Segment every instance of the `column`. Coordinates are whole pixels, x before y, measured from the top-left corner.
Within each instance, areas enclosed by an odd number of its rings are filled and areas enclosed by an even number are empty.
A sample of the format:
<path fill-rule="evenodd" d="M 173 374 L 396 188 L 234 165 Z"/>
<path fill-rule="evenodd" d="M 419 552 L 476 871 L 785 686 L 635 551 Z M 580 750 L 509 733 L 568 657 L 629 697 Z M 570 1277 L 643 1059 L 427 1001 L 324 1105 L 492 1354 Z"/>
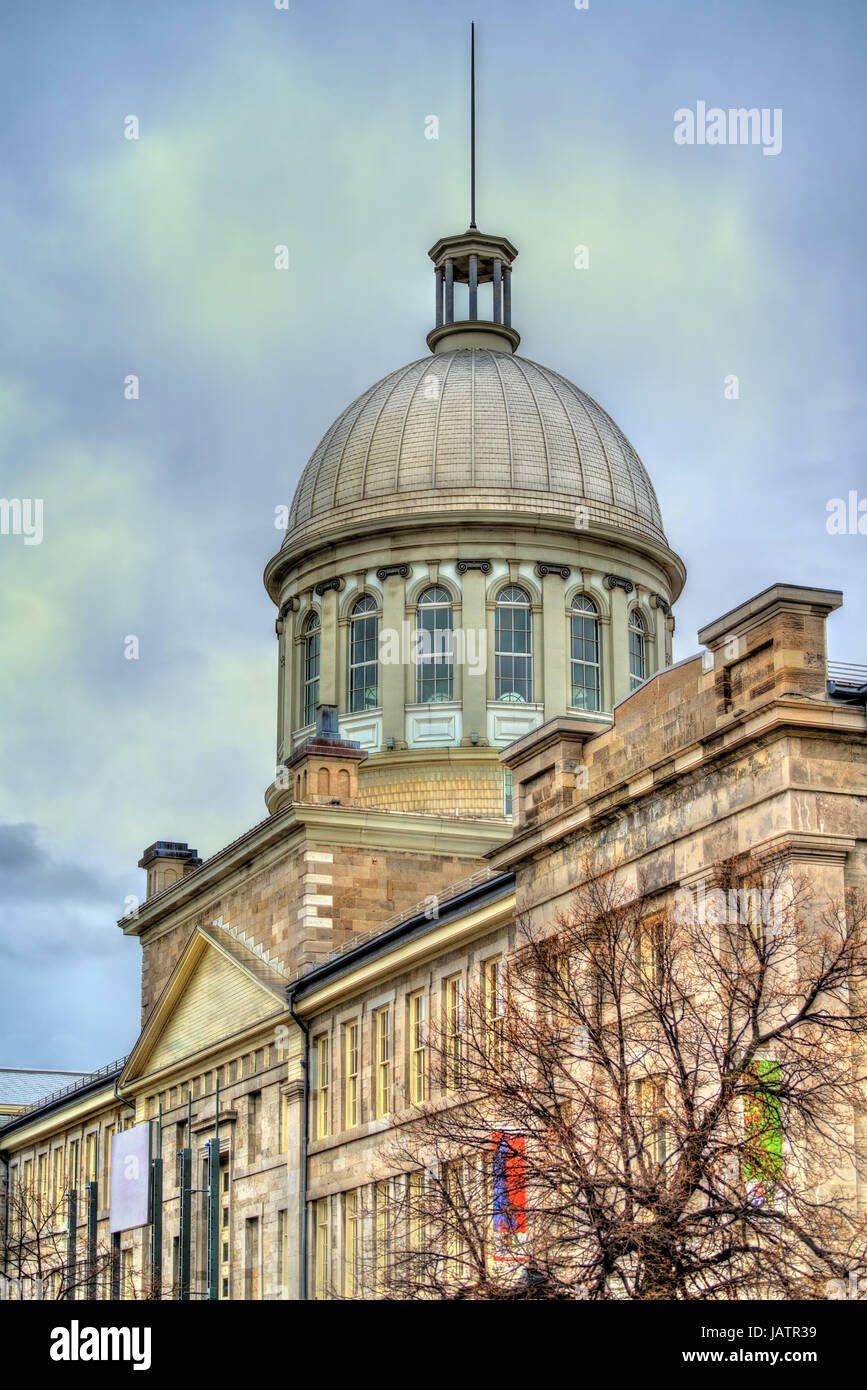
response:
<path fill-rule="evenodd" d="M 454 263 L 452 258 L 447 258 L 445 264 L 445 323 L 450 324 L 454 322 Z"/>
<path fill-rule="evenodd" d="M 469 257 L 469 318 L 474 321 L 478 316 L 478 256 L 472 253 Z"/>
<path fill-rule="evenodd" d="M 338 611 L 338 592 L 331 587 L 321 597 L 320 687 L 319 692 L 320 703 L 336 705 L 340 708 L 346 703 L 339 698 L 337 679 Z"/>
<path fill-rule="evenodd" d="M 628 605 L 629 597 L 621 585 L 610 590 L 610 605 L 611 617 L 610 628 L 612 684 L 611 699 L 612 706 L 630 693 L 628 642 Z"/>
<path fill-rule="evenodd" d="M 567 695 L 567 654 L 566 647 L 565 582 L 561 575 L 549 572 L 542 577 L 542 623 L 536 649 L 541 654 L 545 721 L 564 713 L 569 702 Z"/>
<path fill-rule="evenodd" d="M 394 738 L 396 748 L 406 740 L 404 692 L 409 643 L 405 642 L 402 625 L 405 619 L 405 579 L 397 574 L 386 575 L 383 584 L 383 604 L 380 634 L 381 639 L 386 631 L 397 633 L 397 641 L 380 642 L 380 651 L 399 655 L 400 661 L 381 662 L 379 671 L 380 687 L 380 702 L 382 709 L 382 741 L 384 746 L 389 737 Z"/>
<path fill-rule="evenodd" d="M 668 664 L 666 645 L 666 641 L 668 618 L 664 609 L 657 607 L 654 611 L 655 630 L 654 657 L 654 664 L 648 674 L 652 674 L 665 668 Z"/>
<path fill-rule="evenodd" d="M 502 323 L 502 262 L 500 258 L 495 258 L 493 262 L 493 321 L 496 323 Z"/>
<path fill-rule="evenodd" d="M 506 326 L 511 326 L 511 269 L 508 265 L 503 268 L 503 321 Z"/>
<path fill-rule="evenodd" d="M 443 296 L 444 274 L 442 266 L 438 266 L 435 270 L 436 293 L 435 316 L 435 325 L 438 327 L 443 325 Z"/>
<path fill-rule="evenodd" d="M 492 658 L 486 635 L 486 608 L 485 575 L 478 568 L 467 571 L 462 577 L 462 624 L 465 635 L 471 630 L 476 634 L 482 631 L 482 638 L 473 637 L 473 641 L 480 641 L 486 644 L 485 672 L 465 666 L 463 672 L 462 732 L 463 740 L 469 744 L 471 732 L 477 732 L 480 742 L 487 738 L 487 668 Z"/>

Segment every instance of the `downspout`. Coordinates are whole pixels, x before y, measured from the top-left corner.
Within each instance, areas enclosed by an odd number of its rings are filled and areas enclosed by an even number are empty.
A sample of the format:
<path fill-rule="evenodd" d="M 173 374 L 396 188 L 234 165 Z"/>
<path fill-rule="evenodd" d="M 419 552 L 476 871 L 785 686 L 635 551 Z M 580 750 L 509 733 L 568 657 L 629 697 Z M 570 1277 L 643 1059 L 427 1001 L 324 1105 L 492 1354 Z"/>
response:
<path fill-rule="evenodd" d="M 117 1100 L 131 1108 L 135 1115 L 136 1107 L 135 1103 L 127 1100 L 122 1096 L 120 1094 L 118 1090 L 118 1078 L 115 1076 L 113 1084 L 114 1095 Z"/>
<path fill-rule="evenodd" d="M 309 1074 L 309 1029 L 294 1010 L 294 987 L 290 985 L 287 989 L 287 1002 L 289 1014 L 302 1032 L 304 1043 L 302 1066 L 303 1085 L 302 1102 L 302 1125 L 300 1179 L 300 1203 L 301 1215 L 300 1254 L 301 1276 L 300 1301 L 308 1301 L 308 1221 L 307 1200 L 308 1182 L 309 1110 L 308 1078 Z"/>

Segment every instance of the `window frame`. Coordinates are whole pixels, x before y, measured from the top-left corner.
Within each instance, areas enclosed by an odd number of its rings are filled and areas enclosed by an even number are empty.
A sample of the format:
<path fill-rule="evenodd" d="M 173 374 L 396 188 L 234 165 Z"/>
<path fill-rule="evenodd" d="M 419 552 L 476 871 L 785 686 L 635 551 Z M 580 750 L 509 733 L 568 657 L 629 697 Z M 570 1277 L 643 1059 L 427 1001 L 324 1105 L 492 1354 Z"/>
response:
<path fill-rule="evenodd" d="M 379 607 L 373 595 L 366 593 L 358 596 L 351 608 L 349 618 L 348 649 L 348 709 L 350 713 L 361 713 L 377 708 L 379 699 L 379 657 L 378 646 L 379 624 Z M 356 659 L 356 648 L 361 647 L 365 652 L 367 644 L 373 642 L 373 655 L 364 655 L 361 660 Z M 357 636 L 357 629 L 363 624 L 371 624 L 372 628 Z M 373 683 L 363 673 L 372 669 L 374 673 Z M 374 699 L 369 698 L 372 689 Z"/>
<path fill-rule="evenodd" d="M 494 699 L 508 703 L 532 703 L 534 694 L 533 619 L 531 595 L 521 584 L 506 583 L 501 586 L 496 595 L 494 605 Z M 515 646 L 516 637 L 523 631 L 514 624 L 514 614 L 526 612 L 526 649 Z M 516 678 L 515 661 L 526 661 L 526 675 Z M 522 600 L 504 599 L 505 594 L 522 594 Z M 510 673 L 507 677 L 503 669 L 510 663 Z M 506 615 L 511 615 L 508 627 L 504 621 Z M 523 684 L 526 693 L 521 694 L 520 688 Z"/>
<path fill-rule="evenodd" d="M 314 609 L 306 619 L 302 633 L 302 711 L 304 728 L 315 723 L 316 707 L 319 702 L 319 694 L 321 670 L 321 645 L 322 627 L 319 613 Z M 315 672 L 310 671 L 315 662 Z"/>
<path fill-rule="evenodd" d="M 454 602 L 452 596 L 442 583 L 427 585 L 418 598 L 416 609 L 416 632 L 430 632 L 433 651 L 426 658 L 423 647 L 418 655 L 415 685 L 415 699 L 418 704 L 434 704 L 454 701 L 454 673 L 453 618 Z M 438 653 L 438 633 L 449 633 L 446 659 Z M 440 614 L 446 614 L 446 624 L 440 625 L 437 620 Z M 433 594 L 442 595 L 442 598 L 430 599 L 426 597 Z M 425 694 L 426 685 L 431 687 L 430 692 Z M 433 619 L 427 623 L 426 618 Z"/>
<path fill-rule="evenodd" d="M 638 689 L 648 678 L 648 628 L 643 616 L 637 608 L 632 608 L 629 613 L 628 628 L 628 645 L 630 693 Z M 640 668 L 640 676 L 636 667 Z"/>
<path fill-rule="evenodd" d="M 587 712 L 599 712 L 602 707 L 602 662 L 600 613 L 598 605 L 588 594 L 581 592 L 573 596 L 569 619 L 570 659 L 570 707 Z M 592 643 L 595 656 L 593 660 L 587 660 L 586 656 L 575 657 L 576 643 L 585 648 L 589 639 Z M 582 673 L 589 671 L 595 673 L 595 684 L 591 686 L 576 680 L 576 668 L 580 668 Z M 595 703 L 575 700 L 578 690 L 593 692 Z M 592 625 L 592 637 L 587 639 L 586 624 Z M 582 624 L 580 633 L 576 633 L 576 624 Z"/>

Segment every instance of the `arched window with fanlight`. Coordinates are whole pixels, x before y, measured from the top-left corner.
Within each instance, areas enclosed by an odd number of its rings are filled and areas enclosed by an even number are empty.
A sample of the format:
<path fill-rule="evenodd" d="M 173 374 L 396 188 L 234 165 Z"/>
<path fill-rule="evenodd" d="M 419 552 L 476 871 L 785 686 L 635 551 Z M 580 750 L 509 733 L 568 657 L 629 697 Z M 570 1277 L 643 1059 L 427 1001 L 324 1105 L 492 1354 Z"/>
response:
<path fill-rule="evenodd" d="M 418 638 L 417 701 L 421 703 L 449 701 L 453 700 L 453 632 L 451 596 L 445 588 L 436 584 L 424 590 L 418 601 L 416 631 L 422 635 Z"/>
<path fill-rule="evenodd" d="M 375 708 L 378 701 L 378 667 L 376 603 L 370 595 L 365 595 L 354 604 L 350 616 L 349 667 L 349 706 L 351 713 Z"/>
<path fill-rule="evenodd" d="M 316 715 L 316 707 L 319 702 L 319 692 L 321 645 L 321 632 L 319 616 L 315 611 L 307 619 L 303 632 L 303 692 L 304 726 L 314 723 Z"/>
<path fill-rule="evenodd" d="M 634 608 L 630 613 L 629 618 L 628 638 L 629 642 L 629 658 L 630 692 L 635 690 L 647 679 L 647 634 L 643 616 Z"/>
<path fill-rule="evenodd" d="M 532 646 L 532 621 L 529 595 L 521 588 L 513 585 L 507 585 L 497 594 L 495 612 L 495 699 L 504 701 L 527 702 L 533 699 Z"/>
<path fill-rule="evenodd" d="M 578 709 L 594 711 L 601 709 L 600 631 L 598 609 L 593 601 L 582 593 L 573 599 L 571 621 L 571 706 Z"/>

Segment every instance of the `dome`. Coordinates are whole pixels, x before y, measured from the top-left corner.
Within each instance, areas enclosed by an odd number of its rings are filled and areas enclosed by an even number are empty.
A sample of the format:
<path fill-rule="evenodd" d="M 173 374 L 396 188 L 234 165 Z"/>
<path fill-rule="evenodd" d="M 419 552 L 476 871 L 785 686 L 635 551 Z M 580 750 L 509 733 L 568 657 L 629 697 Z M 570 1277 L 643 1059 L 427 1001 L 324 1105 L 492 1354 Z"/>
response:
<path fill-rule="evenodd" d="M 658 501 L 647 472 L 629 440 L 597 402 L 558 373 L 520 356 L 483 348 L 460 348 L 424 357 L 387 375 L 359 396 L 334 422 L 306 465 L 294 496 L 284 548 L 297 555 L 308 539 L 321 546 L 332 528 L 340 530 L 353 522 L 385 521 L 430 513 L 531 515 L 574 523 L 577 505 L 585 506 L 587 528 L 626 533 L 667 548 Z"/>

